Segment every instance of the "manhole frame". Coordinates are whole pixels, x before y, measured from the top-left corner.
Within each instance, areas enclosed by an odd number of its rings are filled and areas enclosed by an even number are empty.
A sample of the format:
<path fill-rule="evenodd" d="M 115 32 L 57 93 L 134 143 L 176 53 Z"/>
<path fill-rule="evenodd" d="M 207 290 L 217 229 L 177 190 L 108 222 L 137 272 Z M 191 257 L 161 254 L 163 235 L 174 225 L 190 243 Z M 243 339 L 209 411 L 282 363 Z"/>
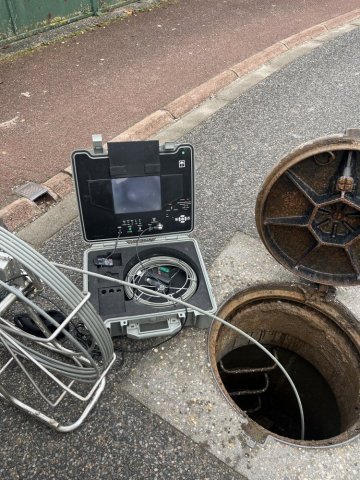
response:
<path fill-rule="evenodd" d="M 223 302 L 219 308 L 218 315 L 225 320 L 231 319 L 239 310 L 255 302 L 275 300 L 286 301 L 309 307 L 323 314 L 339 328 L 359 354 L 359 365 L 360 363 L 360 327 L 359 322 L 353 314 L 340 302 L 336 298 L 320 301 L 318 292 L 315 285 L 270 283 L 266 284 L 256 285 L 234 293 Z M 329 439 L 319 440 L 314 441 L 293 439 L 278 435 L 264 428 L 249 417 L 231 398 L 222 382 L 217 366 L 216 351 L 216 345 L 221 329 L 228 328 L 218 322 L 214 321 L 210 328 L 208 338 L 208 351 L 211 368 L 218 387 L 230 406 L 247 421 L 243 428 L 246 433 L 256 441 L 262 443 L 271 437 L 288 444 L 314 448 L 329 448 L 353 441 L 360 436 L 360 410 L 358 413 L 358 417 L 351 429 Z"/>

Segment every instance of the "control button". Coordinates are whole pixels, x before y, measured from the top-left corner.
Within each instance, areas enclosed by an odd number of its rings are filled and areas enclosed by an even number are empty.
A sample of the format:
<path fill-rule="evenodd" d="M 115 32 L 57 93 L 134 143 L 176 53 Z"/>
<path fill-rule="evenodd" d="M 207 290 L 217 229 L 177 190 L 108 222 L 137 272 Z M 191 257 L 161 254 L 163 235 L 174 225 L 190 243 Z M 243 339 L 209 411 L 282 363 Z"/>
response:
<path fill-rule="evenodd" d="M 175 218 L 175 222 L 176 221 L 183 224 L 184 223 L 189 220 L 190 220 L 190 216 L 186 216 L 182 214 L 183 215 L 179 215 L 181 216 Z"/>

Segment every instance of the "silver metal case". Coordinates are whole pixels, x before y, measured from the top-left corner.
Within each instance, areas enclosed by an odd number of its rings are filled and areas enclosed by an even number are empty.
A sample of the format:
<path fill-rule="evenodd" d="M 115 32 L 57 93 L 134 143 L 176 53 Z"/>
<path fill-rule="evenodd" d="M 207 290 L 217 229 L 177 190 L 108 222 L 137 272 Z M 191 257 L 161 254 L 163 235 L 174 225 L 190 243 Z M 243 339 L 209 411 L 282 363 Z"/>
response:
<path fill-rule="evenodd" d="M 160 148 L 157 142 L 119 142 L 115 144 L 108 143 L 108 153 L 100 147 L 91 152 L 81 150 L 73 152 L 72 163 L 83 236 L 86 242 L 93 244 L 84 253 L 84 269 L 109 276 L 109 280 L 101 280 L 88 275 L 84 275 L 84 290 L 91 293 L 91 300 L 112 335 L 126 335 L 132 338 L 140 339 L 174 334 L 185 325 L 206 329 L 210 323 L 209 319 L 179 305 L 154 306 L 140 303 L 137 298 L 128 298 L 122 286 L 113 282 L 112 278 L 125 279 L 131 267 L 150 258 L 165 256 L 176 258 L 191 266 L 197 277 L 197 289 L 187 302 L 212 314 L 217 308 L 198 243 L 187 235 L 194 229 L 194 170 L 193 149 L 191 145 L 166 144 Z M 139 205 L 130 203 L 136 212 L 127 211 L 114 197 L 127 181 L 130 193 L 137 192 L 136 201 L 145 208 L 143 212 L 139 210 Z M 157 204 L 158 199 L 153 196 L 145 197 L 147 182 L 151 183 L 152 193 L 160 184 L 161 210 Z M 152 201 L 157 210 L 149 210 Z"/>

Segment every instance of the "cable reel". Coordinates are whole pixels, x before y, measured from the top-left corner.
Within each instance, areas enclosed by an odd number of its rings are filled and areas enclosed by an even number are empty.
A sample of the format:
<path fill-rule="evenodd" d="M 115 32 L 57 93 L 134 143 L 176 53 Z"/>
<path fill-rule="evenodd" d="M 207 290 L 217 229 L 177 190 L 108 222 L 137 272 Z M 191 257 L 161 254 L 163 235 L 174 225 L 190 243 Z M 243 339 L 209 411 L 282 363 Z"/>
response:
<path fill-rule="evenodd" d="M 131 284 L 146 287 L 154 292 L 154 294 L 145 293 L 137 289 L 126 286 L 125 293 L 128 299 L 132 299 L 142 304 L 162 307 L 174 304 L 171 298 L 187 300 L 191 298 L 196 291 L 198 284 L 197 276 L 193 268 L 187 263 L 177 258 L 168 256 L 158 256 L 141 260 L 129 270 L 126 276 L 125 281 Z M 168 295 L 168 299 L 157 296 L 158 292 Z"/>
<path fill-rule="evenodd" d="M 105 377 L 115 358 L 112 340 L 107 329 L 89 301 L 90 294 L 85 295 L 61 272 L 31 247 L 14 235 L 0 226 L 0 244 L 2 264 L 0 279 L 0 288 L 6 292 L 0 301 L 0 343 L 3 347 L 0 358 L 1 364 L 0 371 L 1 375 L 0 396 L 19 408 L 34 416 L 60 432 L 68 432 L 80 426 L 98 399 L 105 386 Z M 68 312 L 64 318 L 58 318 L 44 308 L 41 293 L 44 288 L 65 307 L 61 310 Z M 92 353 L 92 349 L 86 348 L 69 327 L 75 322 L 81 322 L 85 327 L 98 353 L 97 358 Z M 62 402 L 67 402 L 71 400 L 82 407 L 76 421 L 63 421 L 63 413 L 59 407 Z M 39 411 L 39 397 L 29 403 L 29 394 L 34 389 L 40 398 L 42 407 Z M 16 308 L 21 308 L 25 313 L 21 315 L 12 315 Z M 78 405 L 74 405 L 74 410 L 79 410 Z M 8 355 L 5 360 L 3 352 Z"/>

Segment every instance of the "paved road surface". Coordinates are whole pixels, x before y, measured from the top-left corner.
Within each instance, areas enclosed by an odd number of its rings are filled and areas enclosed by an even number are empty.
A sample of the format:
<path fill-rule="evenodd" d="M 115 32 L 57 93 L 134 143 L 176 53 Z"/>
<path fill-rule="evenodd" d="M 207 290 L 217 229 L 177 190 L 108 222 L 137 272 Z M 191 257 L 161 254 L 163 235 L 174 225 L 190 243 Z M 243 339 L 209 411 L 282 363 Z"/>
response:
<path fill-rule="evenodd" d="M 359 7 L 359 0 L 328 0 L 322 3 L 315 0 L 290 1 L 286 0 L 195 0 L 168 1 L 160 8 L 141 13 L 54 44 L 25 56 L 0 63 L 0 151 L 1 167 L 0 190 L 0 208 L 15 200 L 12 189 L 28 181 L 43 182 L 69 165 L 69 152 L 77 147 L 89 146 L 91 133 L 102 133 L 106 141 L 152 112 L 234 64 L 286 37 L 314 25 Z"/>
<path fill-rule="evenodd" d="M 308 479 L 335 480 L 356 480 L 360 475 L 359 441 L 329 449 L 307 449 L 289 446 L 274 440 L 262 445 L 246 437 L 236 416 L 216 389 L 207 365 L 205 332 L 187 329 L 161 351 L 127 357 L 124 368 L 114 366 L 105 392 L 97 408 L 82 428 L 73 434 L 61 436 L 26 418 L 5 404 L 0 403 L 3 426 L 0 469 L 3 478 L 52 479 L 94 478 L 111 479 L 237 479 L 241 473 L 251 480 L 304 480 Z M 233 286 L 244 286 L 278 276 L 283 269 L 274 265 L 268 256 L 264 262 L 264 248 L 257 242 L 254 221 L 254 202 L 264 176 L 285 153 L 305 141 L 321 135 L 341 132 L 347 127 L 359 127 L 360 28 L 320 46 L 259 83 L 182 138 L 195 144 L 199 166 L 197 172 L 197 225 L 196 234 L 208 266 L 215 286 L 233 279 Z M 74 265 L 80 265 L 84 246 L 76 221 L 47 242 L 42 251 L 51 259 Z M 229 265 L 221 261 L 236 246 L 235 261 Z M 348 299 L 356 301 L 356 289 L 351 289 Z"/>

